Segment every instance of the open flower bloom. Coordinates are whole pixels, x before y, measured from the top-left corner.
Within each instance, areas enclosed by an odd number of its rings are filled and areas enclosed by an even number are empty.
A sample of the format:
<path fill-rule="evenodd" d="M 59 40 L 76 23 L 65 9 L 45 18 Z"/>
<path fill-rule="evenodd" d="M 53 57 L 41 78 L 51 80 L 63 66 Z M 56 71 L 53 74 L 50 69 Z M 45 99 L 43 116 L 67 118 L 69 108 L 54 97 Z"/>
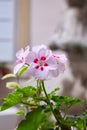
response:
<path fill-rule="evenodd" d="M 24 67 L 22 66 L 26 63 L 27 57 L 29 53 L 29 46 L 27 46 L 24 50 L 23 48 L 16 53 L 16 55 L 17 59 L 16 64 L 14 68 L 14 74 L 15 74 L 19 71 L 21 67 Z"/>
<path fill-rule="evenodd" d="M 57 68 L 57 64 L 54 57 L 53 56 L 52 52 L 49 50 L 43 45 L 39 47 L 38 46 L 34 47 L 30 53 L 29 53 L 27 61 L 29 62 L 27 62 L 29 65 L 29 70 L 28 68 L 29 75 L 39 79 L 43 80 L 47 79 L 48 76 L 50 71 L 53 70 L 55 70 Z"/>
<path fill-rule="evenodd" d="M 47 79 L 50 75 L 55 77 L 59 75 L 59 74 L 64 72 L 65 68 L 65 63 L 67 59 L 65 55 L 53 55 L 52 51 L 48 49 L 45 45 L 39 45 L 41 46 L 37 46 L 33 47 L 31 51 L 29 51 L 29 46 L 28 46 L 24 49 L 22 49 L 16 53 L 17 60 L 16 62 L 16 66 L 14 68 L 14 74 L 16 74 L 20 69 L 21 68 L 26 64 L 29 65 L 28 72 L 30 77 L 34 77 L 38 79 L 43 80 Z"/>
<path fill-rule="evenodd" d="M 64 55 L 54 55 L 54 57 L 56 61 L 57 65 L 57 69 L 52 71 L 51 72 L 52 76 L 57 77 L 59 74 L 64 72 L 65 70 L 65 63 L 67 60 L 66 56 Z"/>

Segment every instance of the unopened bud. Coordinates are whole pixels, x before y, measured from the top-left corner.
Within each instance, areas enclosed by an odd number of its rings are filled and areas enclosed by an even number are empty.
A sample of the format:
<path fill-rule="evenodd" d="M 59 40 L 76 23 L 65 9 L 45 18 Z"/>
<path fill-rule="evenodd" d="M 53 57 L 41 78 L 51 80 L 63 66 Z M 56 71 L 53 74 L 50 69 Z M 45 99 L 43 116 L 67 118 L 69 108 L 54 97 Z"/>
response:
<path fill-rule="evenodd" d="M 14 82 L 8 82 L 6 85 L 7 88 L 10 89 L 14 89 L 19 88 L 19 84 Z"/>

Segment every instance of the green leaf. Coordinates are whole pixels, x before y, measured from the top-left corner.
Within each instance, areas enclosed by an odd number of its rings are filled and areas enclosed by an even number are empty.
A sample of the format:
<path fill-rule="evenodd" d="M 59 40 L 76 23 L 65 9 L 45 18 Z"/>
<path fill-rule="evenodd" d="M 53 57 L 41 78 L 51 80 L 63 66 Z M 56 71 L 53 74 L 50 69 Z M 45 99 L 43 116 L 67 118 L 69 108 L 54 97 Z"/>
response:
<path fill-rule="evenodd" d="M 47 103 L 47 101 L 46 97 L 35 97 L 33 98 L 36 103 L 42 101 L 46 103 Z"/>
<path fill-rule="evenodd" d="M 80 130 L 86 129 L 85 130 L 87 129 L 87 112 L 84 112 L 83 114 L 73 117 L 75 118 L 75 122 L 78 122 L 76 124 L 76 128 L 78 128 Z"/>
<path fill-rule="evenodd" d="M 68 108 L 74 105 L 79 104 L 83 102 L 83 100 L 77 98 L 64 96 L 53 96 L 52 99 L 58 106 L 62 106 L 60 105 L 64 104 L 68 106 Z"/>
<path fill-rule="evenodd" d="M 42 125 L 40 130 L 54 130 L 56 125 L 58 125 L 54 123 L 56 122 L 52 120 L 52 113 L 48 112 L 50 113 L 46 113 L 46 117 L 45 121 Z"/>
<path fill-rule="evenodd" d="M 9 94 L 8 93 L 8 97 L 3 99 L 5 100 L 4 101 L 1 107 L 1 108 L 0 112 L 1 111 L 5 110 L 11 107 L 16 105 L 22 101 L 23 94 L 17 91 Z"/>
<path fill-rule="evenodd" d="M 73 117 L 71 116 L 72 117 L 67 117 L 65 121 L 66 121 L 66 123 L 70 126 L 75 126 L 76 122 L 76 118 L 75 120 L 74 115 Z"/>
<path fill-rule="evenodd" d="M 20 88 L 16 89 L 15 91 L 9 94 L 8 95 L 6 99 L 5 97 L 1 107 L 1 111 L 5 110 L 20 103 L 22 103 L 22 101 L 26 98 L 32 97 L 36 95 L 37 91 L 35 90 L 37 89 L 31 86 L 26 86 L 28 87 Z"/>
<path fill-rule="evenodd" d="M 25 120 L 21 121 L 21 122 L 18 127 L 17 130 L 36 130 L 41 126 L 44 121 L 45 117 L 45 114 L 43 113 L 41 108 L 38 108 L 30 112 L 26 115 Z"/>
<path fill-rule="evenodd" d="M 48 95 L 50 99 L 54 96 L 57 94 L 55 93 L 61 89 L 59 88 L 55 88 L 52 92 L 48 94 Z"/>
<path fill-rule="evenodd" d="M 19 115 L 24 115 L 24 109 L 20 108 L 16 114 Z"/>
<path fill-rule="evenodd" d="M 70 126 L 72 126 L 78 129 L 79 130 L 83 130 L 84 128 L 84 123 L 82 123 L 87 121 L 87 112 L 86 112 L 80 115 L 68 117 L 66 119 L 66 123 Z"/>
<path fill-rule="evenodd" d="M 43 108 L 44 112 L 48 113 L 48 112 L 52 111 L 51 110 L 49 105 L 42 105 L 41 107 Z"/>
<path fill-rule="evenodd" d="M 36 95 L 37 93 L 36 88 L 31 86 L 26 86 L 28 87 L 24 87 L 21 89 L 20 90 L 23 94 L 24 97 L 32 97 Z"/>
<path fill-rule="evenodd" d="M 76 124 L 76 128 L 79 130 L 87 130 L 83 128 L 85 127 L 84 126 L 82 121 L 80 119 Z"/>
<path fill-rule="evenodd" d="M 76 116 L 76 119 L 81 120 L 87 120 L 87 112 L 84 113 L 80 115 Z"/>
<path fill-rule="evenodd" d="M 18 72 L 18 76 L 20 76 L 27 70 L 29 66 L 27 65 L 23 66 Z"/>
<path fill-rule="evenodd" d="M 16 75 L 11 73 L 10 74 L 6 74 L 6 75 L 2 77 L 2 80 L 9 78 L 16 78 Z"/>

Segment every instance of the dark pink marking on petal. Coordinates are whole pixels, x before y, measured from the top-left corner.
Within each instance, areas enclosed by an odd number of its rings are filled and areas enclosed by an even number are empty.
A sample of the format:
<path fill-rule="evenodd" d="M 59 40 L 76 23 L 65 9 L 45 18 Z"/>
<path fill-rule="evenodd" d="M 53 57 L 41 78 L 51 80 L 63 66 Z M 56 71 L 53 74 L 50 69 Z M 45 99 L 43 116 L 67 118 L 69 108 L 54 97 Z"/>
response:
<path fill-rule="evenodd" d="M 41 71 L 44 71 L 44 69 L 45 68 L 41 67 Z"/>
<path fill-rule="evenodd" d="M 39 66 L 34 67 L 37 69 L 39 69 Z"/>
<path fill-rule="evenodd" d="M 19 64 L 24 62 L 24 59 L 20 59 L 19 61 L 18 59 L 16 63 Z"/>
<path fill-rule="evenodd" d="M 43 56 L 42 55 L 41 60 L 45 61 L 47 59 L 45 58 L 47 57 Z"/>
<path fill-rule="evenodd" d="M 34 59 L 33 63 L 34 61 L 34 63 L 38 63 L 38 59 L 36 59 L 38 58 Z"/>
<path fill-rule="evenodd" d="M 59 56 L 53 55 L 55 58 L 61 58 Z"/>
<path fill-rule="evenodd" d="M 46 64 L 45 62 L 44 66 L 48 66 L 47 62 Z"/>
<path fill-rule="evenodd" d="M 21 59 L 23 62 L 25 58 L 23 57 Z"/>

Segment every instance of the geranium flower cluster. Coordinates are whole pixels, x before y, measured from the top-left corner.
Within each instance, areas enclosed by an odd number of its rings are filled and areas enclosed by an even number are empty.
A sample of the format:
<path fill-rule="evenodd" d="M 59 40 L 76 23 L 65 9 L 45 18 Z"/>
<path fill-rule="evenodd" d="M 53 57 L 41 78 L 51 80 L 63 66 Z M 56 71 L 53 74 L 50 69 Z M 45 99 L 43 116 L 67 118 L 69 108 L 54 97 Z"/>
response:
<path fill-rule="evenodd" d="M 28 67 L 27 71 L 30 77 L 34 77 L 41 80 L 45 80 L 46 79 L 50 76 L 57 77 L 59 74 L 64 72 L 65 68 L 65 63 L 67 59 L 65 55 L 64 54 L 60 55 L 57 55 L 53 54 L 53 52 L 46 47 L 48 46 L 42 45 L 38 46 L 35 46 L 31 48 L 28 46 L 24 48 L 26 49 L 23 49 L 19 50 L 16 54 L 17 59 L 16 64 L 14 68 L 14 74 L 17 74 L 18 72 L 23 66 L 28 65 Z"/>

